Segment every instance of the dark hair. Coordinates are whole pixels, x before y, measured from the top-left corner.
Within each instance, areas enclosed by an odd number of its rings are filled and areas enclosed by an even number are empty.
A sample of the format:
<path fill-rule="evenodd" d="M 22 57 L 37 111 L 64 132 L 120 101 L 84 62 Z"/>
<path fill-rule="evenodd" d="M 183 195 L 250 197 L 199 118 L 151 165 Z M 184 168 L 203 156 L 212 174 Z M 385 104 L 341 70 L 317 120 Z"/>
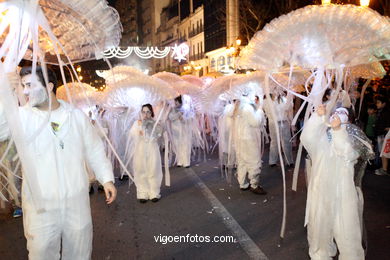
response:
<path fill-rule="evenodd" d="M 58 85 L 56 74 L 51 69 L 47 68 L 48 82 L 53 84 L 54 85 L 53 89 L 53 93 L 56 94 L 56 92 Z M 37 66 L 36 69 L 36 74 L 43 86 L 46 86 L 44 78 L 43 71 L 41 66 Z M 31 74 L 33 74 L 32 66 L 26 66 L 21 69 L 20 74 L 21 77 Z"/>
<path fill-rule="evenodd" d="M 386 97 L 382 95 L 378 95 L 376 98 L 377 102 L 378 100 L 382 103 L 386 103 L 387 105 L 388 101 Z"/>
<path fill-rule="evenodd" d="M 181 95 L 177 97 L 173 100 L 176 101 L 177 101 L 182 105 L 183 104 L 182 100 L 182 96 Z"/>
<path fill-rule="evenodd" d="M 348 120 L 350 123 L 354 123 L 356 119 L 355 112 L 353 108 L 353 106 L 352 106 L 348 108 L 346 107 L 343 108 L 347 109 L 348 113 Z"/>
<path fill-rule="evenodd" d="M 332 92 L 332 89 L 328 88 L 327 88 L 324 93 L 322 100 L 324 102 L 328 101 L 328 96 L 327 98 L 328 94 L 330 96 Z"/>
<path fill-rule="evenodd" d="M 141 109 L 141 110 L 145 107 L 146 107 L 151 111 L 151 115 L 153 119 L 155 115 L 153 109 L 153 108 L 151 104 L 144 104 Z"/>
<path fill-rule="evenodd" d="M 369 104 L 367 107 L 367 109 L 371 109 L 375 110 L 378 108 L 373 104 Z"/>

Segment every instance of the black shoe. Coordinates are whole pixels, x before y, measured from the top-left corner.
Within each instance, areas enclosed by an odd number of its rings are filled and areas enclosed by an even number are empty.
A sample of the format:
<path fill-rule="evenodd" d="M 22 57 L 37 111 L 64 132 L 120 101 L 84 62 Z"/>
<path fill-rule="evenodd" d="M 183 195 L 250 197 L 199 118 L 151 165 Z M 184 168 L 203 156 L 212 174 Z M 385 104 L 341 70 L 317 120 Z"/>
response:
<path fill-rule="evenodd" d="M 248 188 L 240 188 L 241 191 L 246 191 L 250 189 L 250 186 L 246 187 Z"/>
<path fill-rule="evenodd" d="M 143 204 L 147 202 L 147 200 L 145 199 L 139 199 L 139 202 Z"/>
<path fill-rule="evenodd" d="M 127 175 L 122 175 L 124 176 L 120 176 L 119 179 L 119 180 L 123 181 L 124 180 L 128 180 L 129 178 L 129 176 Z"/>
<path fill-rule="evenodd" d="M 93 194 L 94 193 L 94 189 L 92 185 L 89 190 L 89 194 Z"/>
<path fill-rule="evenodd" d="M 190 166 L 186 166 L 183 168 L 190 168 Z"/>
<path fill-rule="evenodd" d="M 159 198 L 155 198 L 151 199 L 151 201 L 155 203 L 159 201 Z"/>
<path fill-rule="evenodd" d="M 287 167 L 290 168 L 294 168 L 294 164 L 292 163 L 293 164 L 288 164 Z"/>
<path fill-rule="evenodd" d="M 277 165 L 275 164 L 270 164 L 269 166 L 271 167 L 275 167 Z"/>
<path fill-rule="evenodd" d="M 258 186 L 256 188 L 252 188 L 252 186 L 250 189 L 253 193 L 261 195 L 266 195 L 267 193 L 262 187 Z"/>

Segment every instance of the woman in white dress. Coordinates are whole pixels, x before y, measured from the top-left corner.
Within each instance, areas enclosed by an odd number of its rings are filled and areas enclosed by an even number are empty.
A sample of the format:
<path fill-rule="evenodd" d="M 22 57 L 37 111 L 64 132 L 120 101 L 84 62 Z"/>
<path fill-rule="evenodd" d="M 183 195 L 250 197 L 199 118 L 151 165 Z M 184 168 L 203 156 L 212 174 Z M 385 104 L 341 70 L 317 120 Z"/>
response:
<path fill-rule="evenodd" d="M 145 203 L 149 200 L 156 202 L 161 198 L 160 191 L 162 180 L 162 169 L 160 152 L 158 142 L 158 140 L 162 133 L 162 127 L 153 119 L 154 117 L 153 107 L 149 104 L 142 105 L 141 116 L 141 120 L 137 120 L 133 125 L 130 131 L 134 146 L 134 154 L 132 159 L 132 163 L 134 174 L 134 179 L 137 190 L 137 198 L 140 203 Z"/>

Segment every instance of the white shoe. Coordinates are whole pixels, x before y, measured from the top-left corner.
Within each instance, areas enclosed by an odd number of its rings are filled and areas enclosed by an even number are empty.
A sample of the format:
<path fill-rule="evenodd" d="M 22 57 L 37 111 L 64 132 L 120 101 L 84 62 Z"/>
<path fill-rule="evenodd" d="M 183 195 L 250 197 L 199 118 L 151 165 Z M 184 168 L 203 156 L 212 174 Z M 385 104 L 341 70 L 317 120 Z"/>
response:
<path fill-rule="evenodd" d="M 375 174 L 379 176 L 385 176 L 383 175 L 389 176 L 389 174 L 382 168 L 375 170 Z"/>

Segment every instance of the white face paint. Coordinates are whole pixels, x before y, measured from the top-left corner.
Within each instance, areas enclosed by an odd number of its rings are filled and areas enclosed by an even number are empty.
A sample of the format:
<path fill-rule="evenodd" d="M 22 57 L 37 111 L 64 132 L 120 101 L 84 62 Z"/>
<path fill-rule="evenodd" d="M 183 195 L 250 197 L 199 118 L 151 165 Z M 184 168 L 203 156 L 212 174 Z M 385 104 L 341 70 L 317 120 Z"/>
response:
<path fill-rule="evenodd" d="M 36 107 L 42 104 L 48 100 L 48 96 L 46 88 L 44 86 L 36 75 L 34 77 L 31 73 L 22 77 L 23 92 L 26 97 L 27 101 L 32 107 Z"/>

